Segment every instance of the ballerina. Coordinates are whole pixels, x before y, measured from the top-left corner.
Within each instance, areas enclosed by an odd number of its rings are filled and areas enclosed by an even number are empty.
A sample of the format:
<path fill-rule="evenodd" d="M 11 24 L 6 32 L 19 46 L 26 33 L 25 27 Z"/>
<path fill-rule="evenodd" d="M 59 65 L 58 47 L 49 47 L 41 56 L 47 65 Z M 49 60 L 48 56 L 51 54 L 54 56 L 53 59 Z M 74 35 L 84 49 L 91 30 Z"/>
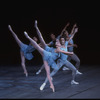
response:
<path fill-rule="evenodd" d="M 31 44 L 30 42 L 29 45 L 23 43 L 18 37 L 12 29 L 13 28 L 9 25 L 8 24 L 8 28 L 12 34 L 17 43 L 20 48 L 21 64 L 21 65 L 24 71 L 24 73 L 26 76 L 27 77 L 28 77 L 28 73 L 25 65 L 25 59 L 30 60 L 34 58 L 33 54 L 32 53 L 34 50 L 35 52 L 35 49 Z M 39 40 L 35 37 L 33 37 L 34 41 L 38 42 L 37 41 Z"/>

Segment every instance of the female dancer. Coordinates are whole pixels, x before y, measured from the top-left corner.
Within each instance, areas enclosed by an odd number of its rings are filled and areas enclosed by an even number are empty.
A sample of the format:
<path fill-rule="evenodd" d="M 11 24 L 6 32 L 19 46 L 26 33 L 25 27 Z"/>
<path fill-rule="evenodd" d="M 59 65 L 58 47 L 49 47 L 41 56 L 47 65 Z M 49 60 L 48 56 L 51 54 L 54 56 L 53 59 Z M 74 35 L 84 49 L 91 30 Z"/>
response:
<path fill-rule="evenodd" d="M 27 60 L 31 60 L 34 56 L 33 57 L 32 53 L 35 49 L 31 44 L 31 43 L 28 45 L 23 43 L 18 37 L 12 29 L 10 25 L 8 25 L 8 29 L 9 29 L 13 36 L 20 48 L 21 62 L 22 67 L 24 71 L 24 73 L 26 76 L 27 78 L 28 74 L 25 64 L 25 57 Z M 33 37 L 34 41 L 38 42 L 37 41 L 39 40 L 35 37 Z"/>
<path fill-rule="evenodd" d="M 42 37 L 40 36 L 42 35 L 39 35 L 40 34 L 42 33 L 40 32 L 37 26 L 37 21 L 35 21 L 35 27 L 37 31 L 38 34 L 41 42 L 43 48 L 40 47 L 33 39 L 29 37 L 27 33 L 25 31 L 24 33 L 26 37 L 31 43 L 34 47 L 34 48 L 38 50 L 38 52 L 42 55 L 43 59 L 44 66 L 47 74 L 47 77 L 50 83 L 50 87 L 53 91 L 54 92 L 55 91 L 54 86 L 51 79 L 50 74 L 50 67 L 49 67 L 50 65 L 53 69 L 57 70 L 58 68 L 58 67 L 55 62 L 55 58 L 59 56 L 59 55 L 60 54 L 55 52 L 56 49 L 49 48 Z M 65 52 L 67 54 L 71 54 L 73 53 Z M 43 49 L 44 48 L 46 49 Z"/>

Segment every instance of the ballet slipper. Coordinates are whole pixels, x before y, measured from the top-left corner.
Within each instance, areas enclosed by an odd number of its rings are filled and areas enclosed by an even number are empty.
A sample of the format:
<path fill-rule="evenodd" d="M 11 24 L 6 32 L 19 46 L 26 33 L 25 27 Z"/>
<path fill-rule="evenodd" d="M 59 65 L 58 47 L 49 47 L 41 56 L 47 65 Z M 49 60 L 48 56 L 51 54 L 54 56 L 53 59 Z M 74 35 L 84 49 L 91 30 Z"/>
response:
<path fill-rule="evenodd" d="M 25 77 L 28 77 L 28 73 L 26 72 L 23 73 L 27 76 Z"/>
<path fill-rule="evenodd" d="M 52 86 L 49 87 L 51 88 L 54 93 L 55 91 L 53 84 Z"/>
<path fill-rule="evenodd" d="M 29 37 L 26 31 L 24 31 L 24 34 L 26 38 L 30 38 Z"/>
<path fill-rule="evenodd" d="M 34 28 L 35 27 L 37 27 L 37 20 L 35 20 Z"/>

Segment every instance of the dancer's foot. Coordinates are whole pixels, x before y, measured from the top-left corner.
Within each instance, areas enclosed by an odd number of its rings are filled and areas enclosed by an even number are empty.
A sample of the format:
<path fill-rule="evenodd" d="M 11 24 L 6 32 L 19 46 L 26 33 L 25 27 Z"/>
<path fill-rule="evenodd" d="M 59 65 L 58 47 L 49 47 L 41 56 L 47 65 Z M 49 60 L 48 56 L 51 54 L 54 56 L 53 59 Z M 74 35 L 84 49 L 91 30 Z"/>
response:
<path fill-rule="evenodd" d="M 23 73 L 27 76 L 25 77 L 28 77 L 28 73 L 26 72 Z"/>
<path fill-rule="evenodd" d="M 54 93 L 55 91 L 55 89 L 53 85 L 49 87 L 51 88 Z"/>
<path fill-rule="evenodd" d="M 35 27 L 37 27 L 37 20 L 35 20 L 34 28 Z"/>
<path fill-rule="evenodd" d="M 11 30 L 12 29 L 10 25 L 8 25 L 9 30 Z"/>
<path fill-rule="evenodd" d="M 46 84 L 47 83 L 43 83 L 40 88 L 41 92 L 43 90 Z"/>
<path fill-rule="evenodd" d="M 24 34 L 26 38 L 30 38 L 29 37 L 26 31 L 24 31 Z"/>
<path fill-rule="evenodd" d="M 77 74 L 82 75 L 82 73 L 77 70 L 76 73 Z"/>
<path fill-rule="evenodd" d="M 78 85 L 76 84 L 80 84 L 79 83 L 73 80 L 71 82 L 72 86 L 74 84 Z"/>
<path fill-rule="evenodd" d="M 64 71 L 67 70 L 71 70 L 69 68 L 65 67 L 64 66 L 62 70 Z"/>
<path fill-rule="evenodd" d="M 13 33 L 12 27 L 9 25 L 8 24 L 8 29 Z"/>
<path fill-rule="evenodd" d="M 39 72 L 36 72 L 37 75 L 41 73 L 41 70 L 37 71 Z"/>

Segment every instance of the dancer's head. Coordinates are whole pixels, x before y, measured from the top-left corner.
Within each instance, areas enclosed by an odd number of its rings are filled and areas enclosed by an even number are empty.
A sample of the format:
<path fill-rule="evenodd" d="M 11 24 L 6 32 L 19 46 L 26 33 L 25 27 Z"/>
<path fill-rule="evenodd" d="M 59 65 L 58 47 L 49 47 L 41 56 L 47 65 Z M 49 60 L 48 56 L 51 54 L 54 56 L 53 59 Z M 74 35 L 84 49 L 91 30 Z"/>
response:
<path fill-rule="evenodd" d="M 51 32 L 50 36 L 53 41 L 57 40 L 56 39 L 56 37 L 53 32 L 52 34 Z"/>
<path fill-rule="evenodd" d="M 67 38 L 68 36 L 69 35 L 67 30 L 65 30 L 64 32 L 63 30 L 63 36 L 64 34 Z"/>
<path fill-rule="evenodd" d="M 62 36 L 65 37 L 66 37 L 67 42 L 69 39 L 69 35 L 67 30 L 64 31 Z"/>
<path fill-rule="evenodd" d="M 38 42 L 38 40 L 34 35 L 33 40 L 36 42 Z"/>
<path fill-rule="evenodd" d="M 59 39 L 55 39 L 57 40 L 53 41 L 53 43 L 52 47 L 55 48 L 62 46 L 61 45 Z"/>
<path fill-rule="evenodd" d="M 59 39 L 56 39 L 56 40 L 55 44 L 56 48 L 61 46 Z"/>
<path fill-rule="evenodd" d="M 60 44 L 63 45 L 65 44 L 66 38 L 63 36 L 61 36 L 60 39 Z"/>

